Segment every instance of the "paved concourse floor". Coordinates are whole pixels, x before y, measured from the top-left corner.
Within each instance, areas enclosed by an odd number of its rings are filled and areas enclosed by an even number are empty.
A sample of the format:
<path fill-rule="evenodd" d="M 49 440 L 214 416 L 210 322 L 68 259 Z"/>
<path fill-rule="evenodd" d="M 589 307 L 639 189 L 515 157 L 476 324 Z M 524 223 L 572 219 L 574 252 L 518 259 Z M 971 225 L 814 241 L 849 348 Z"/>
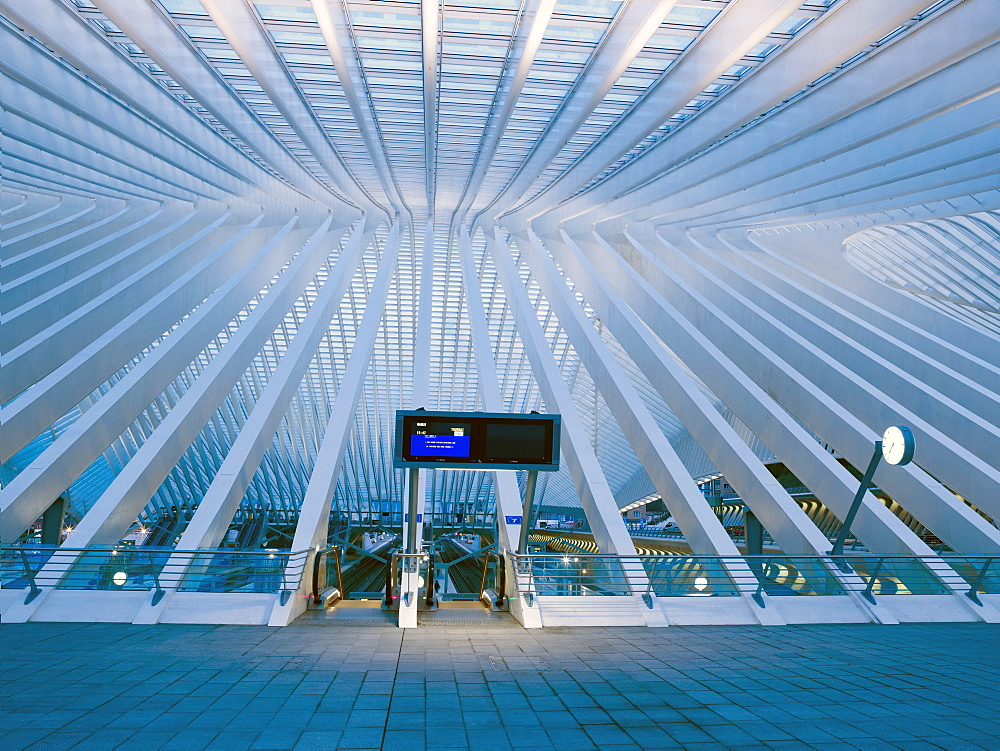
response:
<path fill-rule="evenodd" d="M 10 624 L 1 626 L 3 698 L 0 707 L 0 748 L 177 750 L 218 749 L 551 749 L 925 749 L 1000 749 L 1000 627 L 978 624 L 784 626 L 780 627 L 558 628 L 530 631 L 503 622 L 478 625 L 442 622 L 405 632 L 375 621 L 352 624 L 311 619 L 286 628 L 224 626 L 89 624 Z"/>

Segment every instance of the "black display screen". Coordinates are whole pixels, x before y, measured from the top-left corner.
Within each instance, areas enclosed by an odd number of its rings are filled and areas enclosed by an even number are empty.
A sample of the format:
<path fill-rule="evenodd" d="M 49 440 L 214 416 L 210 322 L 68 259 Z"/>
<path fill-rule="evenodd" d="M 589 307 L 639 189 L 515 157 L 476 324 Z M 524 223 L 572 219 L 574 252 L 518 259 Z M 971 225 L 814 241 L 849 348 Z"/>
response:
<path fill-rule="evenodd" d="M 548 424 L 512 422 L 486 422 L 485 456 L 492 460 L 513 459 L 523 461 L 530 459 L 536 462 L 545 462 L 549 457 L 548 449 L 552 440 Z"/>
<path fill-rule="evenodd" d="M 515 469 L 558 470 L 560 419 L 559 415 L 474 413 L 447 413 L 418 410 L 397 412 L 394 460 L 395 467 L 424 466 L 429 467 L 479 469 Z"/>

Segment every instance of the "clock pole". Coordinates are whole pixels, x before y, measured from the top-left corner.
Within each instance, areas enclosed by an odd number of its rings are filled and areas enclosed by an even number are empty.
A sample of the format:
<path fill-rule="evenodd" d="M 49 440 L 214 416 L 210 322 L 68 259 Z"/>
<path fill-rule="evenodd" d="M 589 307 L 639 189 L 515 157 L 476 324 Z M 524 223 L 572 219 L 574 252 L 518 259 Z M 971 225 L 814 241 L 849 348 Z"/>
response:
<path fill-rule="evenodd" d="M 865 494 L 871 485 L 872 478 L 882 457 L 882 441 L 878 439 L 875 443 L 875 449 L 858 491 L 848 513 L 845 518 L 838 536 L 829 554 L 836 556 L 843 555 L 843 546 L 851 526 L 863 500 Z M 845 565 L 841 565 L 842 570 Z"/>

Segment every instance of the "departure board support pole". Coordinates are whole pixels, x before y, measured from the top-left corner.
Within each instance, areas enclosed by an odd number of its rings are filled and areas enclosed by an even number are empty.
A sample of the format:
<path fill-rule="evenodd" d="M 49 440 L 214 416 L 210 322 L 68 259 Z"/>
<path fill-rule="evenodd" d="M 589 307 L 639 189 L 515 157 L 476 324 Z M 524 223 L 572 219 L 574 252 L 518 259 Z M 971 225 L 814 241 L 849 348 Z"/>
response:
<path fill-rule="evenodd" d="M 418 552 L 417 536 L 418 532 L 418 521 L 419 481 L 419 468 L 409 468 L 409 475 L 408 501 L 407 512 L 407 535 L 405 553 L 414 553 Z"/>
<path fill-rule="evenodd" d="M 533 510 L 533 499 L 538 471 L 532 470 L 528 472 L 525 490 L 525 495 L 523 503 L 522 518 L 522 522 L 518 549 L 518 553 L 522 555 L 526 553 L 532 518 Z"/>

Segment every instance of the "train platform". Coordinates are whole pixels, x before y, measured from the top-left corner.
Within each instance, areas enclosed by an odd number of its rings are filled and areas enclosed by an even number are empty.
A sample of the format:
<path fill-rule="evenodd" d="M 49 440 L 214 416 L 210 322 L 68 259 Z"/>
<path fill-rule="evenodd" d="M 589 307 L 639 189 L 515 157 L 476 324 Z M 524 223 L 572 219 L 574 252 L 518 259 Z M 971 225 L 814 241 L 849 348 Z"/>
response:
<path fill-rule="evenodd" d="M 722 626 L 647 628 L 554 628 L 527 631 L 508 621 L 442 618 L 405 631 L 377 619 L 322 619 L 312 615 L 287 627 L 36 623 L 1 625 L 0 749 L 162 749 L 176 751 L 258 749 L 489 749 L 645 749 L 999 749 L 1000 731 L 996 686 L 1000 684 L 1000 626 L 985 624 L 831 625 L 766 627 Z"/>

